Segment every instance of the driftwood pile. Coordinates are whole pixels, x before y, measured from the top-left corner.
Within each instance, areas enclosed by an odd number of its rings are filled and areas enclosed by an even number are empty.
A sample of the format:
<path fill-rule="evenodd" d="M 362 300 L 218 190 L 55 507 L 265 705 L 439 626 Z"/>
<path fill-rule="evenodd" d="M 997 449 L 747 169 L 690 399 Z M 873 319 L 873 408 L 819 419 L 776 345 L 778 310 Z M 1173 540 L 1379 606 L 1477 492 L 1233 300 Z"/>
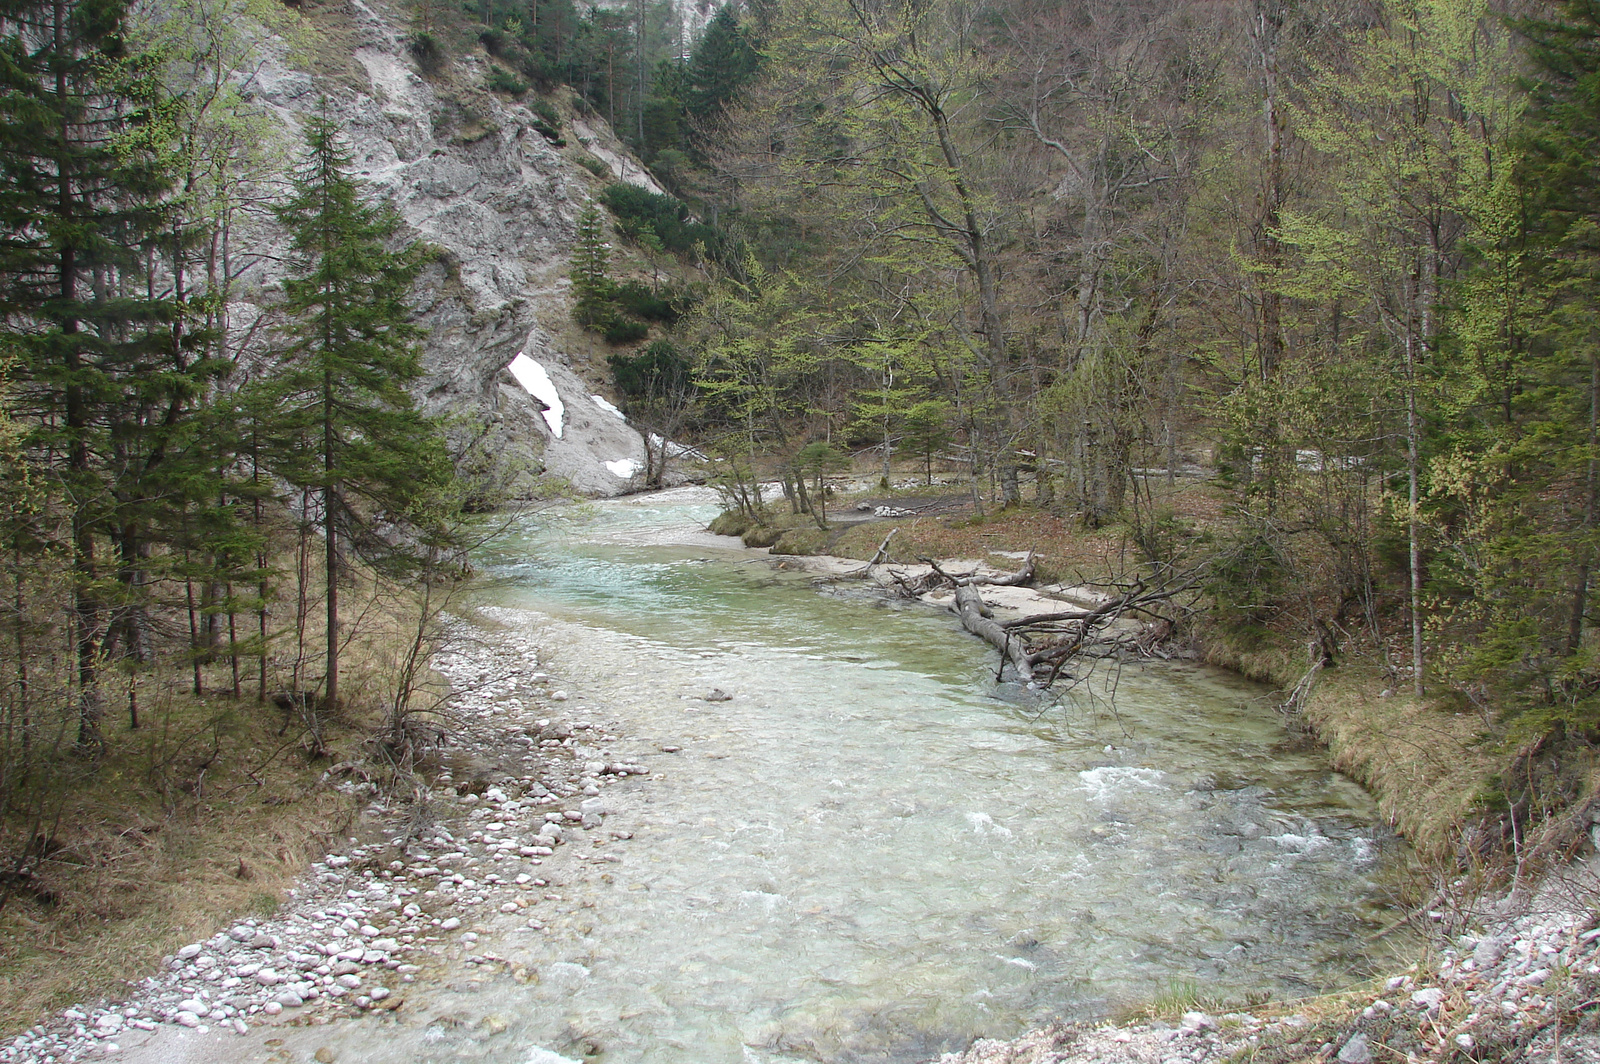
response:
<path fill-rule="evenodd" d="M 982 596 L 981 587 L 1030 586 L 1035 582 L 1036 568 L 1031 551 L 1020 570 L 1006 574 L 951 573 L 929 558 L 919 559 L 927 569 L 914 575 L 905 570 L 886 569 L 892 588 L 905 597 L 918 598 L 945 588 L 954 588 L 953 609 L 967 630 L 985 640 L 1001 654 L 1003 675 L 1008 668 L 1015 681 L 1041 688 L 1072 676 L 1067 665 L 1077 658 L 1170 658 L 1169 645 L 1184 607 L 1177 600 L 1196 586 L 1196 578 L 1170 578 L 1153 583 L 1144 579 L 1108 586 L 1112 593 L 1101 595 L 1098 605 L 998 620 Z M 868 569 L 876 566 L 885 553 L 887 538 Z"/>

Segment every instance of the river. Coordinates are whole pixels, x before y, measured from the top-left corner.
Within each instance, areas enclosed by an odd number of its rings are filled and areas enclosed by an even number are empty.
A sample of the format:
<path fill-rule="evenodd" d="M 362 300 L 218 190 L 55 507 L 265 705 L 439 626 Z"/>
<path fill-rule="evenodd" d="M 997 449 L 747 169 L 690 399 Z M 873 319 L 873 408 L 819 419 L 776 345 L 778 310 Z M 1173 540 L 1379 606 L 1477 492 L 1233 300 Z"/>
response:
<path fill-rule="evenodd" d="M 535 1044 L 603 1046 L 605 1062 L 693 1063 L 918 1060 L 980 1036 L 1005 1037 L 1051 1017 L 1100 1017 L 1119 1006 L 1197 989 L 1214 999 L 1299 995 L 1349 982 L 1367 971 L 1366 936 L 1381 923 L 1403 854 L 1363 790 L 1330 769 L 1323 752 L 1292 743 L 1261 689 L 1214 670 L 1172 664 L 1107 671 L 1057 704 L 1017 698 L 994 685 L 989 651 L 943 614 L 816 586 L 806 574 L 773 571 L 771 560 L 697 531 L 717 510 L 708 492 L 687 491 L 607 502 L 534 522 L 485 559 L 496 586 L 485 597 L 501 623 L 533 627 L 547 661 L 580 692 L 568 716 L 617 719 L 634 738 L 623 752 L 651 759 L 656 775 L 613 799 L 612 820 L 634 828 L 627 861 L 576 890 L 585 896 L 546 933 L 545 979 L 487 989 Z"/>

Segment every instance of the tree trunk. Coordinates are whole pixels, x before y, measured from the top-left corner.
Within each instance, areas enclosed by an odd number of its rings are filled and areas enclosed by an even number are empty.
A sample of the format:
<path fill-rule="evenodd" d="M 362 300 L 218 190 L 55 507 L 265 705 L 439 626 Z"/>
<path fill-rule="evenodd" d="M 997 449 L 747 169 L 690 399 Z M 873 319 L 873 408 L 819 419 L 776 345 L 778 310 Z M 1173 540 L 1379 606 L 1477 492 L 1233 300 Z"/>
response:
<path fill-rule="evenodd" d="M 1028 658 L 1024 642 L 1020 636 L 1014 636 L 992 618 L 978 591 L 969 584 L 958 584 L 956 588 L 954 609 L 966 630 L 982 638 L 1000 651 L 1005 662 L 1013 667 L 1020 682 L 1027 683 L 1033 681 L 1033 670 Z"/>

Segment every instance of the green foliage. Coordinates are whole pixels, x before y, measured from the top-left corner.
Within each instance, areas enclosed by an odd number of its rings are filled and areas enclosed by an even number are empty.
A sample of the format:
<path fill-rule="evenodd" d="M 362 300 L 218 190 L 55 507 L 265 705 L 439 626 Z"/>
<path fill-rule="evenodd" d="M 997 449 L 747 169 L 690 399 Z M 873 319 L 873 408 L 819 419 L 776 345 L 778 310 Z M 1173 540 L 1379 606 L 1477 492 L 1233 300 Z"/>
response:
<path fill-rule="evenodd" d="M 1258 531 L 1226 543 L 1208 571 L 1205 589 L 1213 604 L 1212 618 L 1221 630 L 1243 649 L 1254 649 L 1261 641 L 1270 638 L 1269 627 L 1281 605 L 1287 590 L 1284 560 L 1277 545 L 1267 531 Z"/>
<path fill-rule="evenodd" d="M 492 65 L 486 80 L 486 86 L 490 91 L 504 93 L 513 96 L 520 96 L 528 90 L 529 85 L 514 74 L 502 67 Z"/>
<path fill-rule="evenodd" d="M 620 392 L 631 399 L 644 399 L 648 397 L 684 393 L 692 387 L 689 364 L 669 340 L 658 340 L 647 347 L 644 352 L 634 356 L 615 354 L 608 356 L 607 361 L 612 370 L 615 382 Z"/>
<path fill-rule="evenodd" d="M 558 132 L 562 123 L 559 115 L 553 103 L 542 97 L 536 97 L 528 103 L 529 108 L 540 121 L 544 123 L 545 129 L 540 130 L 542 134 L 547 131 Z"/>
<path fill-rule="evenodd" d="M 576 298 L 575 316 L 579 323 L 588 326 L 600 326 L 612 316 L 610 303 L 615 287 L 609 273 L 610 246 L 607 241 L 598 208 L 592 203 L 586 206 L 578 221 L 578 229 L 570 273 Z"/>
<path fill-rule="evenodd" d="M 611 169 L 605 162 L 585 152 L 576 158 L 576 163 L 596 177 L 608 179 L 611 175 Z"/>
<path fill-rule="evenodd" d="M 648 336 L 649 328 L 645 323 L 618 316 L 610 316 L 597 323 L 606 342 L 615 345 L 623 345 L 636 342 Z"/>
<path fill-rule="evenodd" d="M 707 26 L 688 63 L 684 79 L 683 102 L 686 113 L 693 122 L 704 123 L 716 119 L 737 99 L 741 92 L 760 72 L 761 57 L 737 21 L 733 5 L 724 4 Z"/>
<path fill-rule="evenodd" d="M 609 186 L 600 193 L 599 198 L 617 218 L 620 230 L 629 235 L 650 231 L 666 249 L 684 255 L 700 244 L 715 255 L 723 245 L 722 236 L 712 227 L 692 220 L 686 205 L 672 197 L 658 194 L 631 184 L 619 182 Z"/>
<path fill-rule="evenodd" d="M 412 34 L 407 42 L 407 50 L 424 73 L 435 76 L 442 70 L 447 59 L 447 54 L 437 36 L 430 32 L 419 31 Z"/>
<path fill-rule="evenodd" d="M 406 387 L 421 374 L 416 345 L 421 331 L 412 324 L 405 301 L 423 259 L 417 244 L 390 251 L 402 223 L 392 206 L 367 202 L 334 126 L 320 114 L 306 122 L 306 158 L 293 174 L 293 194 L 274 211 L 291 238 L 291 274 L 284 282 L 284 312 L 291 323 L 275 374 L 255 387 L 248 398 L 273 429 L 267 459 L 277 476 L 318 496 L 318 519 L 326 546 L 327 667 L 323 695 L 327 705 L 338 705 L 340 622 L 338 589 L 344 549 L 352 549 L 381 570 L 400 575 L 416 565 L 416 541 L 409 531 L 434 525 L 438 501 L 450 491 L 451 472 L 439 427 L 416 410 Z"/>
<path fill-rule="evenodd" d="M 638 318 L 648 321 L 659 322 L 669 325 L 674 324 L 681 316 L 672 299 L 663 297 L 652 291 L 649 287 L 638 282 L 628 281 L 616 286 L 613 293 L 613 299 L 621 309 Z"/>

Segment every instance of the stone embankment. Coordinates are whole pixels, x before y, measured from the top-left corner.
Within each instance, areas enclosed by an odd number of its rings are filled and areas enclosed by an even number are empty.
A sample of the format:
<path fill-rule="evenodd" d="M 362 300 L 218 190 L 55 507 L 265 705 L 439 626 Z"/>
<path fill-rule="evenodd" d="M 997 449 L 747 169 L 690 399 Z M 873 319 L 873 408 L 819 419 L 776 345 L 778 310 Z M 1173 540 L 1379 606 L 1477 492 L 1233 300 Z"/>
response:
<path fill-rule="evenodd" d="M 607 785 L 650 771 L 644 765 L 608 757 L 616 723 L 565 718 L 557 712 L 570 696 L 538 668 L 531 639 L 512 630 L 488 633 L 461 624 L 435 664 L 457 691 L 449 763 L 413 804 L 390 803 L 354 764 L 331 769 L 325 782 L 371 800 L 355 836 L 316 863 L 280 910 L 268 918 L 244 920 L 206 939 L 185 945 L 120 1001 L 72 1008 L 0 1046 L 0 1062 L 61 1062 L 135 1056 L 142 1045 L 159 1046 L 163 1027 L 246 1036 L 253 1027 L 275 1023 L 322 1024 L 344 1015 L 400 1008 L 413 987 L 449 965 L 489 965 L 503 959 L 481 945 L 474 927 L 518 921 L 532 935 L 546 931 L 542 912 L 561 904 L 560 884 L 586 867 L 617 861 L 604 847 L 626 842 L 630 833 L 605 831 Z M 563 843 L 580 838 L 587 844 L 563 849 Z"/>

